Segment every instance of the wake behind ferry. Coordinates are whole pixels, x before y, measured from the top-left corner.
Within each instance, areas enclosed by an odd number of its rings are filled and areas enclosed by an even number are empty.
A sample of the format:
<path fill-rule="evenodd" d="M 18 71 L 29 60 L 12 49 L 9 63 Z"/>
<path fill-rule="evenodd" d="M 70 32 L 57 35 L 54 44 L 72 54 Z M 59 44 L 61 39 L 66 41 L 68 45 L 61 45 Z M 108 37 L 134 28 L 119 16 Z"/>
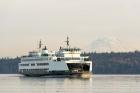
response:
<path fill-rule="evenodd" d="M 39 49 L 35 51 L 29 52 L 30 53 L 26 56 L 24 56 L 21 58 L 21 62 L 19 64 L 19 73 L 20 73 L 27 76 L 42 76 L 59 75 L 66 75 L 73 76 L 71 75 L 81 76 L 85 74 L 86 74 L 90 75 L 92 72 L 92 61 L 89 60 L 89 56 L 85 56 L 81 55 L 82 53 L 80 49 L 78 48 L 71 48 L 69 44 L 69 37 L 67 37 L 67 41 L 66 42 L 67 46 L 66 48 L 60 47 L 61 48 L 57 51 L 53 51 L 53 52 L 48 50 L 46 46 L 43 49 L 42 46 L 42 42 L 40 41 L 39 45 Z"/>

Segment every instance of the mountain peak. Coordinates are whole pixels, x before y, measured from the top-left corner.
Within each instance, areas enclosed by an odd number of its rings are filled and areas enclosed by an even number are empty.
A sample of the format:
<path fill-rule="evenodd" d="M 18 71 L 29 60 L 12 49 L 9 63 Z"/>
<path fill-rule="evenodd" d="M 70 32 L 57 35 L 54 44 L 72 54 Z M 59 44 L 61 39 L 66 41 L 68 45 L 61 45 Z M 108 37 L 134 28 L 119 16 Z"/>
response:
<path fill-rule="evenodd" d="M 120 42 L 117 38 L 113 37 L 101 37 L 103 38 L 98 38 L 93 41 L 85 50 L 88 51 L 97 52 L 101 53 L 99 52 L 113 52 L 111 51 L 117 52 L 124 51 L 125 50 L 122 44 L 121 45 L 121 40 Z"/>

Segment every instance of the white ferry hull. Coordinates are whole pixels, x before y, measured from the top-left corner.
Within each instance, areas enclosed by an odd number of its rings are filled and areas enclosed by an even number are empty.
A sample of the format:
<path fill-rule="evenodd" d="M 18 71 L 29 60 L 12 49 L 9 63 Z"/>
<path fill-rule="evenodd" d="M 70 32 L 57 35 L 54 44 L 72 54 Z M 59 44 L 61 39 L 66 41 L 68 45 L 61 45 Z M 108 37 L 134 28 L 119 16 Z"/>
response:
<path fill-rule="evenodd" d="M 91 66 L 92 63 L 82 63 L 84 64 L 78 63 L 74 63 L 58 62 L 53 62 L 49 61 L 51 62 L 46 62 L 49 64 L 41 66 L 37 66 L 37 64 L 41 64 L 42 62 L 33 63 L 33 62 L 31 63 L 27 66 L 22 67 L 21 65 L 24 64 L 23 62 L 19 64 L 19 73 L 20 73 L 27 76 L 43 76 L 58 75 L 72 75 L 81 76 L 81 75 L 86 73 L 87 74 L 91 74 L 92 72 L 92 66 L 91 68 L 92 64 Z M 35 66 L 31 66 L 31 64 L 35 64 Z"/>
<path fill-rule="evenodd" d="M 25 72 L 20 72 L 20 74 L 22 74 L 26 76 L 34 77 L 47 76 L 69 76 L 69 77 L 73 76 L 80 77 L 84 75 L 88 75 L 89 76 L 93 73 L 89 72 L 78 72 L 74 73 L 70 72 L 60 71 L 46 72 L 44 72 L 40 70 L 40 72 L 33 71 L 29 72 L 31 71 Z"/>

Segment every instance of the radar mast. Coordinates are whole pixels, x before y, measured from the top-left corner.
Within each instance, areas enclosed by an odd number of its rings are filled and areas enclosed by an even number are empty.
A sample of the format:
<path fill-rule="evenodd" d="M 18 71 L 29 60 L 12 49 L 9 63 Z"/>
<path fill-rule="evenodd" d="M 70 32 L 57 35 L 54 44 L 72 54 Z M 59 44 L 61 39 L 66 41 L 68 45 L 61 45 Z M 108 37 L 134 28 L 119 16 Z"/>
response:
<path fill-rule="evenodd" d="M 41 49 L 42 45 L 42 41 L 40 39 L 39 44 L 39 49 Z"/>
<path fill-rule="evenodd" d="M 65 41 L 67 45 L 67 48 L 69 48 L 69 37 L 67 35 L 67 40 Z"/>

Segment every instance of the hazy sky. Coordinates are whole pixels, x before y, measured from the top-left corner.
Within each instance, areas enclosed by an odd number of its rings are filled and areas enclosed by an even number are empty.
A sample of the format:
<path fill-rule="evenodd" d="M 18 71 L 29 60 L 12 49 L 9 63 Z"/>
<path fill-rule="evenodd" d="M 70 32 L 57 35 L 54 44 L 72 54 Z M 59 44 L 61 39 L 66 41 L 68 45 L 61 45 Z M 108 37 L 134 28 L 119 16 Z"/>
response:
<path fill-rule="evenodd" d="M 65 44 L 64 42 L 67 35 L 70 35 L 71 45 L 79 47 L 83 49 L 91 44 L 95 40 L 99 38 L 106 37 L 112 37 L 117 39 L 121 42 L 122 46 L 125 46 L 124 51 L 131 51 L 136 49 L 139 50 L 140 48 L 140 0 L 0 0 L 0 57 L 9 56 L 20 56 L 27 53 L 29 50 L 36 49 L 39 40 L 41 39 L 49 47 L 47 48 L 52 50 L 60 48 L 58 47 Z"/>

